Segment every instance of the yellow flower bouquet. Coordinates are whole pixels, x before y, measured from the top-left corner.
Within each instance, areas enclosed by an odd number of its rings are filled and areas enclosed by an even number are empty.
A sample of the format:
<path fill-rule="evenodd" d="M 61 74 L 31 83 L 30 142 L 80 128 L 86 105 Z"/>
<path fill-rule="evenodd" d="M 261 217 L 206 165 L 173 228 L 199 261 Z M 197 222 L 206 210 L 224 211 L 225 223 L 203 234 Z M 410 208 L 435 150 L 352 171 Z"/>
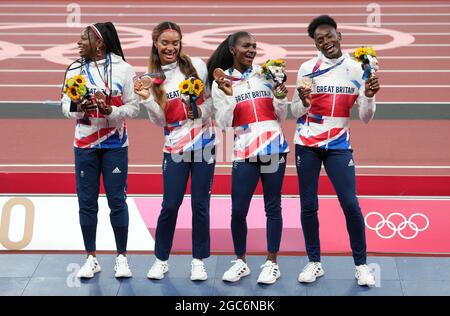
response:
<path fill-rule="evenodd" d="M 83 76 L 81 75 L 75 75 L 75 76 L 71 78 L 67 78 L 65 83 L 63 92 L 67 94 L 67 95 L 72 101 L 77 102 L 78 102 L 87 94 L 88 90 L 86 86 L 86 82 Z"/>
<path fill-rule="evenodd" d="M 362 68 L 364 71 L 362 79 L 366 81 L 370 76 L 370 75 L 379 70 L 379 65 L 376 51 L 371 47 L 359 47 L 354 51 L 353 56 L 355 60 L 361 63 Z"/>
<path fill-rule="evenodd" d="M 203 82 L 199 79 L 194 77 L 190 77 L 183 81 L 179 84 L 179 89 L 182 95 L 183 95 L 188 98 L 189 98 L 189 104 L 190 104 L 194 119 L 198 118 L 199 116 L 198 110 L 196 102 L 200 97 L 203 91 L 204 87 L 204 86 Z"/>
<path fill-rule="evenodd" d="M 203 90 L 203 84 L 201 80 L 193 77 L 192 77 L 185 80 L 179 84 L 179 89 L 181 93 L 186 95 L 199 97 Z"/>
<path fill-rule="evenodd" d="M 278 87 L 287 80 L 287 76 L 285 70 L 286 64 L 284 60 L 280 59 L 276 59 L 274 60 L 269 60 L 261 66 L 261 74 L 263 74 L 267 80 L 272 80 L 275 85 L 275 89 L 274 96 L 279 99 L 282 99 L 286 97 L 286 94 L 280 91 L 279 91 Z"/>

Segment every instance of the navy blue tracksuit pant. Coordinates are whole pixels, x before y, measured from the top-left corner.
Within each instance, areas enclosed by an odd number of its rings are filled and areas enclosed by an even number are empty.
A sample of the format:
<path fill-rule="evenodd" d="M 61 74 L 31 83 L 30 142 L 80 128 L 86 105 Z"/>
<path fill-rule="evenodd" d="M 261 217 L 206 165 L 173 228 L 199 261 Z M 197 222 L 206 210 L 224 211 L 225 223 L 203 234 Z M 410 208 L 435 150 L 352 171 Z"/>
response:
<path fill-rule="evenodd" d="M 164 193 L 161 212 L 158 219 L 155 240 L 155 254 L 158 259 L 164 261 L 168 259 L 171 251 L 179 208 L 181 205 L 186 189 L 189 176 L 191 176 L 191 196 L 192 218 L 192 249 L 193 257 L 197 259 L 202 259 L 210 256 L 210 219 L 209 215 L 211 190 L 214 172 L 215 162 L 214 150 L 212 150 L 212 156 L 210 158 L 202 156 L 206 149 L 200 149 L 190 152 L 184 153 L 181 160 L 179 155 L 175 157 L 168 153 L 164 153 L 163 168 L 163 187 Z"/>
<path fill-rule="evenodd" d="M 75 159 L 76 184 L 79 207 L 79 214 L 81 227 L 86 251 L 92 252 L 96 251 L 96 238 L 98 203 L 98 199 L 100 188 L 100 176 L 103 175 L 103 181 L 110 211 L 110 220 L 114 232 L 117 250 L 118 254 L 126 252 L 127 244 L 129 218 L 126 200 L 128 165 L 128 147 L 101 149 L 94 148 L 84 149 L 74 147 Z"/>
<path fill-rule="evenodd" d="M 366 264 L 366 250 L 365 227 L 364 220 L 356 195 L 356 186 L 355 169 L 353 161 L 352 150 L 330 150 L 296 145 L 296 164 L 300 190 L 301 210 L 301 220 L 309 261 L 314 262 L 320 261 L 320 249 L 318 213 L 318 181 L 322 163 L 333 185 L 344 213 L 346 221 L 347 230 L 349 234 L 352 252 L 355 265 Z"/>
<path fill-rule="evenodd" d="M 235 161 L 233 162 L 232 177 L 232 210 L 231 227 L 234 247 L 236 256 L 242 256 L 246 254 L 247 232 L 247 223 L 246 218 L 248 213 L 251 200 L 259 180 L 261 178 L 263 190 L 266 219 L 266 229 L 267 249 L 269 253 L 278 253 L 280 244 L 282 231 L 281 194 L 286 164 L 286 154 L 277 154 L 272 156 L 270 165 L 277 167 L 275 168 L 269 167 L 263 162 L 269 159 L 258 159 L 256 162 L 251 159 Z"/>

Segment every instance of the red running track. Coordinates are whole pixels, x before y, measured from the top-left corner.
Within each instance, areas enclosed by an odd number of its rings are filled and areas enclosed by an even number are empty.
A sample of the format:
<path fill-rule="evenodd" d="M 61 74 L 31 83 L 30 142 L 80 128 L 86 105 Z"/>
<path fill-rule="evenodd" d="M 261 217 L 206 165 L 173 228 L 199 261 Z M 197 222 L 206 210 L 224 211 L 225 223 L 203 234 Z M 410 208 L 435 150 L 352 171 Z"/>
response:
<path fill-rule="evenodd" d="M 104 2 L 81 2 L 80 8 L 82 25 L 107 19 L 113 21 L 119 29 L 127 58 L 131 64 L 141 71 L 145 70 L 150 44 L 150 33 L 153 26 L 163 20 L 173 20 L 182 26 L 185 39 L 185 49 L 188 54 L 208 58 L 217 44 L 236 27 L 249 30 L 254 33 L 261 48 L 259 57 L 264 58 L 264 45 L 268 45 L 268 52 L 287 59 L 288 85 L 293 87 L 296 72 L 303 61 L 315 54 L 312 40 L 306 35 L 306 25 L 316 15 L 326 13 L 335 17 L 343 34 L 343 49 L 350 51 L 361 45 L 380 46 L 393 41 L 392 48 L 378 48 L 381 65 L 380 78 L 384 86 L 378 97 L 378 102 L 449 102 L 450 72 L 449 62 L 450 30 L 450 5 L 446 2 L 414 2 L 412 6 L 405 1 L 393 2 L 380 2 L 381 27 L 367 28 L 368 2 L 345 2 L 297 3 L 293 1 L 272 3 L 267 1 L 233 2 L 171 2 L 170 6 L 163 2 L 138 2 L 134 5 L 117 2 L 106 6 Z M 0 101 L 42 101 L 59 99 L 59 86 L 66 65 L 76 57 L 76 44 L 82 27 L 67 27 L 68 14 L 66 1 L 35 3 L 27 4 L 24 0 L 19 6 L 14 2 L 1 2 L 0 7 L 0 49 L 2 53 L 0 60 Z M 188 39 L 202 30 L 209 46 Z M 406 45 L 398 44 L 406 37 L 410 37 L 410 43 Z M 57 46 L 66 48 L 63 53 L 58 52 Z"/>
<path fill-rule="evenodd" d="M 450 168 L 441 169 L 432 167 L 448 164 L 450 154 L 450 147 L 442 146 L 436 155 L 429 155 L 436 152 L 436 146 L 427 139 L 439 136 L 441 129 L 434 121 L 394 121 L 375 121 L 367 125 L 355 120 L 351 129 L 358 179 L 358 193 L 362 195 L 401 195 L 450 196 Z M 73 158 L 72 142 L 73 126 L 69 120 L 49 120 L 30 119 L 26 120 L 3 120 L 0 126 L 0 133 L 4 132 L 15 136 L 4 138 L 4 148 L 9 148 L 0 157 L 0 192 L 7 193 L 74 193 Z M 129 194 L 162 193 L 160 176 L 163 138 L 162 131 L 145 120 L 133 120 L 128 123 L 130 142 L 130 177 Z M 226 160 L 217 164 L 213 193 L 218 194 L 229 193 L 230 162 Z M 283 193 L 288 194 L 298 194 L 292 151 L 288 156 L 288 168 Z M 294 121 L 287 121 L 282 125 L 293 150 Z M 330 182 L 322 175 L 320 194 L 333 194 Z M 418 134 L 411 143 L 411 130 L 426 129 L 427 133 Z M 59 137 L 48 137 L 57 130 Z M 225 145 L 221 144 L 221 150 L 226 153 Z M 430 168 L 418 168 L 421 166 L 430 166 Z M 378 133 L 381 129 L 384 133 Z"/>

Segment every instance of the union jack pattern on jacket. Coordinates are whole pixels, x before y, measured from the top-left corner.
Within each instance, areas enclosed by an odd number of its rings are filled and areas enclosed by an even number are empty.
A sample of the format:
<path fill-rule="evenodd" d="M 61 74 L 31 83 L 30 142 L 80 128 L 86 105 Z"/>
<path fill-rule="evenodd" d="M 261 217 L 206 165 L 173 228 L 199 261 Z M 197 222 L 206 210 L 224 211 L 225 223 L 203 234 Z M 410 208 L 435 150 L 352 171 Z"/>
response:
<path fill-rule="evenodd" d="M 209 88 L 205 85 L 203 95 L 195 102 L 201 109 L 202 117 L 196 120 L 188 119 L 187 114 L 190 106 L 183 100 L 179 88 L 179 84 L 187 78 L 181 71 L 177 62 L 171 64 L 162 66 L 166 78 L 163 83 L 167 94 L 168 102 L 167 108 L 163 111 L 152 96 L 140 103 L 145 106 L 149 115 L 150 120 L 157 125 L 164 127 L 165 142 L 163 151 L 167 153 L 181 153 L 199 149 L 206 147 L 216 145 L 216 140 L 214 126 L 211 117 L 212 102 Z M 207 71 L 206 64 L 199 58 L 191 58 L 192 63 L 204 84 L 207 84 Z"/>
<path fill-rule="evenodd" d="M 259 66 L 254 66 L 242 75 L 238 70 L 228 69 L 226 74 L 243 79 L 233 83 L 233 96 L 227 96 L 223 91 L 219 89 L 216 82 L 213 83 L 212 92 L 215 111 L 215 119 L 220 128 L 232 127 L 234 130 L 234 144 L 232 160 L 240 160 L 258 156 L 269 155 L 279 153 L 287 153 L 289 150 L 288 144 L 282 131 L 280 123 L 287 117 L 287 102 L 286 98 L 282 100 L 275 99 L 272 92 L 272 84 L 261 75 L 259 74 L 260 70 Z"/>
<path fill-rule="evenodd" d="M 298 118 L 294 140 L 295 144 L 311 147 L 317 147 L 331 149 L 351 149 L 350 140 L 349 123 L 352 106 L 356 101 L 360 118 L 367 123 L 372 119 L 376 108 L 375 98 L 367 98 L 364 94 L 365 83 L 362 79 L 363 70 L 360 63 L 352 59 L 347 53 L 337 59 L 328 59 L 320 53 L 318 57 L 313 58 L 301 65 L 297 78 L 297 89 L 303 76 L 335 66 L 336 67 L 321 75 L 312 78 L 313 83 L 310 107 L 304 107 L 296 90 L 290 107 L 294 117 Z"/>
<path fill-rule="evenodd" d="M 136 117 L 139 113 L 139 108 L 138 99 L 134 92 L 133 78 L 135 75 L 133 68 L 120 57 L 114 54 L 110 54 L 107 58 L 96 62 L 100 70 L 98 71 L 93 61 L 88 64 L 82 65 L 78 63 L 72 65 L 70 70 L 66 73 L 66 78 L 71 78 L 76 75 L 81 75 L 85 78 L 87 87 L 90 93 L 101 91 L 106 94 L 106 88 L 104 80 L 107 80 L 112 66 L 112 78 L 111 97 L 109 101 L 112 106 L 112 111 L 110 115 L 104 115 L 100 113 L 92 113 L 88 114 L 81 112 L 71 111 L 71 101 L 68 96 L 64 94 L 61 101 L 63 114 L 67 117 L 77 119 L 75 133 L 74 146 L 80 148 L 115 148 L 128 146 L 128 138 L 125 119 Z M 104 76 L 100 76 L 99 72 Z"/>

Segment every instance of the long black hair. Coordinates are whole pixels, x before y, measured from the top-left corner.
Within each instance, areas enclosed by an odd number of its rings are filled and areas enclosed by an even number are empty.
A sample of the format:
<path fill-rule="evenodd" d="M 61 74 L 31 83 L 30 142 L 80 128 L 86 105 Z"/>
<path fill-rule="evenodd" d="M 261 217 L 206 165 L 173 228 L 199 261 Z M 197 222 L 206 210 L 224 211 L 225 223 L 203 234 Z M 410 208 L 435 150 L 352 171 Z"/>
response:
<path fill-rule="evenodd" d="M 90 36 L 91 38 L 91 32 L 99 39 L 104 43 L 105 50 L 106 54 L 113 53 L 121 57 L 125 62 L 125 57 L 123 52 L 118 34 L 116 29 L 112 22 L 105 22 L 103 23 L 96 23 L 86 28 L 87 32 L 88 40 L 91 46 L 91 51 L 93 51 Z M 63 96 L 63 92 L 66 79 L 68 72 L 73 70 L 80 69 L 80 75 L 82 70 L 82 69 L 86 63 L 91 62 L 86 58 L 79 58 L 68 66 L 65 71 L 62 89 L 61 90 L 61 97 Z M 112 64 L 110 64 L 110 73 L 107 79 L 109 81 L 108 85 L 112 87 Z M 95 57 L 93 60 L 99 73 L 100 73 Z M 110 93 L 112 92 L 110 89 Z"/>
<path fill-rule="evenodd" d="M 219 68 L 225 70 L 233 66 L 234 62 L 233 60 L 233 56 L 231 53 L 230 48 L 235 46 L 238 40 L 243 37 L 252 37 L 251 33 L 244 31 L 239 31 L 229 35 L 216 49 L 211 56 L 207 62 L 208 76 L 209 85 L 212 87 L 212 83 L 214 79 L 213 74 L 214 69 Z"/>
<path fill-rule="evenodd" d="M 116 29 L 112 22 L 105 22 L 103 23 L 96 23 L 89 27 L 95 34 L 97 29 L 101 36 L 100 40 L 101 39 L 105 45 L 106 53 L 113 53 L 121 57 L 125 62 L 125 57 L 123 52 L 118 34 Z"/>

